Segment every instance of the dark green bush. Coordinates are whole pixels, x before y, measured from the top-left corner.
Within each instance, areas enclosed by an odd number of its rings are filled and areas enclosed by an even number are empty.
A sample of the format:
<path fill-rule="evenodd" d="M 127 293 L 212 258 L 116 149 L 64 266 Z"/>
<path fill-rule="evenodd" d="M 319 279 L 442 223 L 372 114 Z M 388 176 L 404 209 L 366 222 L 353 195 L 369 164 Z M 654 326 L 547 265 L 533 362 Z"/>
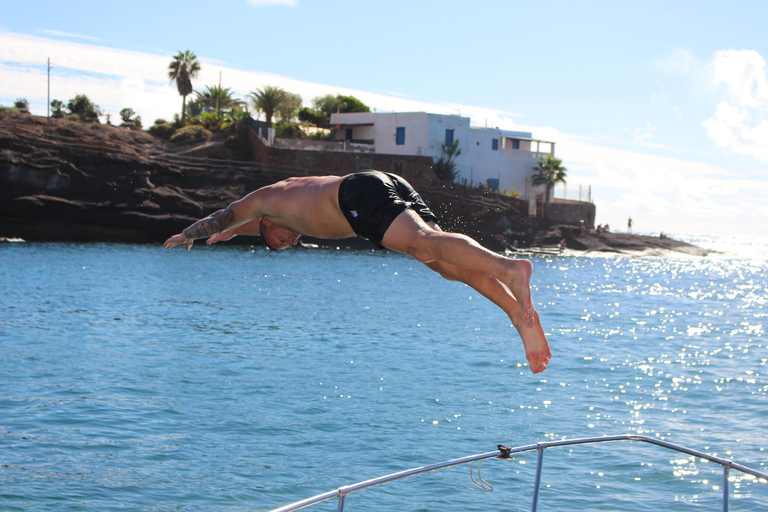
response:
<path fill-rule="evenodd" d="M 77 95 L 68 102 L 67 107 L 71 114 L 78 114 L 79 119 L 90 118 L 98 118 L 102 113 L 101 109 L 95 104 L 85 95 Z"/>
<path fill-rule="evenodd" d="M 330 116 L 319 111 L 314 109 L 304 107 L 299 110 L 299 117 L 298 115 L 300 121 L 307 122 L 316 125 L 322 125 L 330 123 Z"/>
<path fill-rule="evenodd" d="M 178 144 L 182 144 L 194 142 L 204 142 L 210 140 L 212 133 L 203 127 L 198 125 L 192 125 L 180 129 L 173 133 L 173 134 L 170 138 L 170 142 Z"/>
<path fill-rule="evenodd" d="M 281 121 L 276 124 L 275 129 L 275 136 L 279 138 L 300 138 L 304 135 L 298 124 L 284 121 Z"/>
<path fill-rule="evenodd" d="M 147 130 L 148 133 L 155 137 L 165 140 L 169 140 L 176 130 L 172 125 L 166 122 L 158 123 L 157 122 Z"/>

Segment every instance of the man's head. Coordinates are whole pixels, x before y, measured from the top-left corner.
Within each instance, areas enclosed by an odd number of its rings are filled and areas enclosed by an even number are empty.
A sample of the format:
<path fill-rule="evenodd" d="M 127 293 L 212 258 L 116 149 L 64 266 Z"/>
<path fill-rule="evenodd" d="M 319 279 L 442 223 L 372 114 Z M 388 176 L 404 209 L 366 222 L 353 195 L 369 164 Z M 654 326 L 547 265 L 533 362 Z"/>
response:
<path fill-rule="evenodd" d="M 301 235 L 295 232 L 279 226 L 266 217 L 262 217 L 259 222 L 260 234 L 266 245 L 273 251 L 278 251 L 288 247 L 297 245 L 298 240 Z"/>

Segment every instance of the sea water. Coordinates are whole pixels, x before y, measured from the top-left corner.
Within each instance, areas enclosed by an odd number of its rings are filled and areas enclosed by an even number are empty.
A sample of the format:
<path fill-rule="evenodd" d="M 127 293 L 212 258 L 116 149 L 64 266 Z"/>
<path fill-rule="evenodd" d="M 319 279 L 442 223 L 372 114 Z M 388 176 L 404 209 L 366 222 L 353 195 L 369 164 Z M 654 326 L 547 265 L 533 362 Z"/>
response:
<path fill-rule="evenodd" d="M 529 372 L 520 340 L 504 314 L 468 286 L 444 280 L 410 258 L 389 252 L 298 248 L 274 254 L 257 247 L 196 245 L 190 252 L 147 245 L 22 243 L 0 245 L 0 511 L 264 511 L 365 479 L 436 462 L 535 442 L 632 433 L 657 438 L 768 471 L 767 239 L 699 237 L 688 240 L 722 252 L 703 257 L 676 255 L 645 257 L 570 254 L 534 259 L 533 295 L 554 354 L 548 369 L 538 376 Z M 538 510 L 720 510 L 722 494 L 722 467 L 645 443 L 626 442 L 547 449 Z M 530 511 L 537 458 L 535 450 L 506 461 L 486 460 L 481 474 L 496 490 L 485 493 L 471 482 L 468 466 L 461 466 L 354 493 L 347 498 L 347 511 Z M 768 484 L 731 470 L 730 510 L 768 510 Z M 336 510 L 337 499 L 308 509 Z"/>

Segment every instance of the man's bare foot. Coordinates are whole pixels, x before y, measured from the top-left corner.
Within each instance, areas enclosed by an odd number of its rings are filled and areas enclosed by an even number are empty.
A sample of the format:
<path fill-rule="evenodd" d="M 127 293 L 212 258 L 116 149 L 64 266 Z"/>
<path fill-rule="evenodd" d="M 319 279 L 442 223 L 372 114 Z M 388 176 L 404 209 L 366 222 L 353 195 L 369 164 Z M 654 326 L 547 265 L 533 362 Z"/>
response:
<path fill-rule="evenodd" d="M 532 301 L 530 287 L 530 278 L 532 274 L 532 264 L 530 260 L 521 259 L 517 260 L 511 260 L 510 273 L 508 281 L 508 286 L 512 294 L 523 309 L 523 322 L 530 328 L 534 328 L 534 314 L 535 310 Z"/>
<path fill-rule="evenodd" d="M 551 358 L 551 351 L 547 339 L 540 322 L 538 312 L 534 310 L 533 315 L 533 327 L 530 327 L 523 322 L 513 323 L 519 334 L 523 342 L 531 371 L 535 374 L 545 370 Z"/>

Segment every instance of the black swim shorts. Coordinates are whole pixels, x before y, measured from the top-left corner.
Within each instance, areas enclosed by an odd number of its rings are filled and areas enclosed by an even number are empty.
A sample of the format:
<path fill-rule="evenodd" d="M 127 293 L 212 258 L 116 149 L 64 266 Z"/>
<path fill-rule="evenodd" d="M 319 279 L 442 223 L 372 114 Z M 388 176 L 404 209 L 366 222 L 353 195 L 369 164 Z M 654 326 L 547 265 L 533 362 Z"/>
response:
<path fill-rule="evenodd" d="M 398 175 L 372 170 L 366 170 L 350 175 L 341 182 L 339 189 L 339 205 L 345 217 L 356 234 L 369 240 L 380 247 L 385 233 L 398 215 L 408 209 L 412 209 L 426 222 L 438 220 L 409 183 Z"/>

